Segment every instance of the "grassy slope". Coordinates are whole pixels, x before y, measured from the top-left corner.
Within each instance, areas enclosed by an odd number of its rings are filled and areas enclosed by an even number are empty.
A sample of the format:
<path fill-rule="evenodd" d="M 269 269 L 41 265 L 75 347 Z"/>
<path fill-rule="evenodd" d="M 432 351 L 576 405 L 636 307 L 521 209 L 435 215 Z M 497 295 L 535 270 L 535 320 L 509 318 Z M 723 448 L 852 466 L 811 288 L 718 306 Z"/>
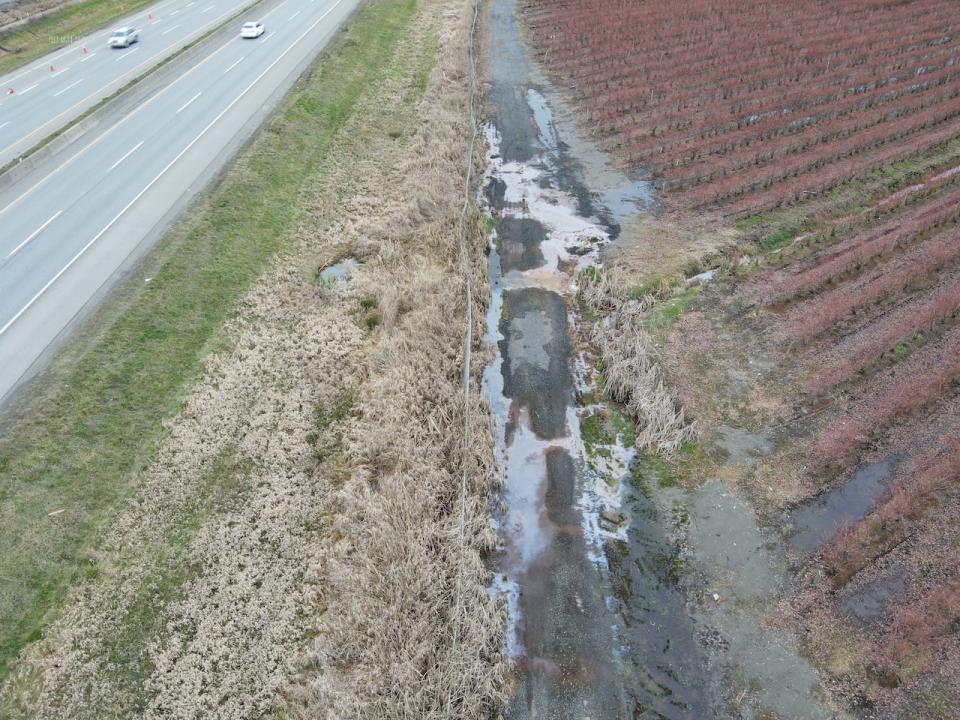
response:
<path fill-rule="evenodd" d="M 5 74 L 63 46 L 117 19 L 154 3 L 157 0 L 88 0 L 59 10 L 43 18 L 0 36 L 0 74 Z"/>
<path fill-rule="evenodd" d="M 218 189 L 148 258 L 150 285 L 134 277 L 113 302 L 123 305 L 72 353 L 57 389 L 50 391 L 0 438 L 0 678 L 5 676 L 21 647 L 38 636 L 72 581 L 89 565 L 99 529 L 136 487 L 164 435 L 161 420 L 177 411 L 186 386 L 199 375 L 200 362 L 237 300 L 268 260 L 287 243 L 297 203 L 292 201 L 323 158 L 335 134 L 349 116 L 366 87 L 386 72 L 386 60 L 412 14 L 416 0 L 385 0 L 366 4 L 342 35 L 336 49 L 289 98 Z"/>

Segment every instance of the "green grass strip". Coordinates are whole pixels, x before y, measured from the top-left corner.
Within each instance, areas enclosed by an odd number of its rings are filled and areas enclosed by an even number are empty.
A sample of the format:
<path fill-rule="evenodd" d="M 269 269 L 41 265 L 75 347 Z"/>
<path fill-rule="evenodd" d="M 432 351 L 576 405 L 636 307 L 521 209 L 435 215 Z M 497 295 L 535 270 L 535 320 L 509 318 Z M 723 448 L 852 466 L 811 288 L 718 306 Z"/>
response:
<path fill-rule="evenodd" d="M 73 351 L 61 382 L 0 437 L 0 680 L 5 677 L 21 648 L 41 635 L 71 583 L 90 566 L 99 531 L 137 487 L 165 435 L 161 421 L 179 411 L 187 387 L 201 375 L 200 362 L 242 295 L 277 251 L 289 246 L 301 188 L 318 170 L 336 134 L 353 112 L 364 91 L 387 76 L 394 50 L 414 13 L 416 0 L 376 0 L 363 5 L 325 59 L 282 104 L 265 129 L 218 188 L 158 246 L 145 263 L 158 266 L 149 285 L 134 277 L 101 312 L 103 319 Z"/>

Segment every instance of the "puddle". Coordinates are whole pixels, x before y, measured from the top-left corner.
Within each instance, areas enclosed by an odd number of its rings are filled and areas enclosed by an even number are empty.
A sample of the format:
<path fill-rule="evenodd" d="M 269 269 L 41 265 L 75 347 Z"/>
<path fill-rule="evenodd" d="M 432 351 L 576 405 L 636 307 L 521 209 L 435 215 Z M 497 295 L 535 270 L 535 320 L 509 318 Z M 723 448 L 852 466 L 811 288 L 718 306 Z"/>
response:
<path fill-rule="evenodd" d="M 545 240 L 545 231 L 540 223 L 530 218 L 508 218 L 501 219 L 497 223 L 497 234 L 502 267 L 506 271 L 516 270 L 523 271 L 539 267 L 545 264 L 545 259 L 541 250 L 541 246 Z"/>
<path fill-rule="evenodd" d="M 347 258 L 337 263 L 328 266 L 319 273 L 320 282 L 332 282 L 349 279 L 354 272 L 359 268 L 359 263 L 353 258 Z"/>
<path fill-rule="evenodd" d="M 872 624 L 886 617 L 889 607 L 903 597 L 910 585 L 901 568 L 896 568 L 855 587 L 848 585 L 841 592 L 839 600 L 840 607 L 847 616 L 866 625 Z"/>
<path fill-rule="evenodd" d="M 790 542 L 798 550 L 805 553 L 813 552 L 830 540 L 837 531 L 859 521 L 871 510 L 887 491 L 890 480 L 896 467 L 896 459 L 888 458 L 881 461 L 860 467 L 851 478 L 836 488 L 826 492 L 794 510 L 790 518 L 793 529 Z"/>

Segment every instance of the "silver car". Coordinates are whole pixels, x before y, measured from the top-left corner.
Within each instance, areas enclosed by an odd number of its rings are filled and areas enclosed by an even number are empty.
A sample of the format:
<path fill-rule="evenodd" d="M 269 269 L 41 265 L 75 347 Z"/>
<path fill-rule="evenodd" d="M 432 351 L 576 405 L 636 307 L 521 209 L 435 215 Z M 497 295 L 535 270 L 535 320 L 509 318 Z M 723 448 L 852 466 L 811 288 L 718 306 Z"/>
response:
<path fill-rule="evenodd" d="M 139 31 L 132 27 L 123 27 L 115 30 L 109 41 L 109 46 L 115 48 L 126 48 L 139 41 Z"/>

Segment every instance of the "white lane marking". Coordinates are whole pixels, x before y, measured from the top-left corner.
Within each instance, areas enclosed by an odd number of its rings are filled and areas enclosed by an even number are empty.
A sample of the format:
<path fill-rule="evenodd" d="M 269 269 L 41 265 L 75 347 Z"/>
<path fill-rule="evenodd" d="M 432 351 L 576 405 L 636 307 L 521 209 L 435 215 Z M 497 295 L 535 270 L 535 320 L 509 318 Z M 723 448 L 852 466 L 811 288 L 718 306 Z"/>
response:
<path fill-rule="evenodd" d="M 9 83 L 32 72 L 47 68 L 52 62 L 70 54 L 81 51 L 82 47 L 96 42 L 96 36 L 92 35 L 81 40 L 77 45 L 73 45 L 63 48 L 63 51 L 55 55 L 42 59 L 35 65 L 25 68 L 15 75 L 4 78 L 4 82 Z M 146 9 L 142 16 L 145 16 L 150 13 L 156 13 L 159 9 L 175 2 L 177 0 L 168 0 L 168 1 Z M 110 38 L 111 34 L 101 36 L 105 41 Z M 91 56 L 96 53 L 90 53 Z"/>
<path fill-rule="evenodd" d="M 179 24 L 169 28 L 161 33 L 161 35 L 165 35 L 175 30 L 181 26 Z"/>
<path fill-rule="evenodd" d="M 130 207 L 135 203 L 185 154 L 238 102 L 308 34 L 344 1 L 336 0 L 333 5 L 318 18 L 291 43 L 287 45 L 283 52 L 265 69 L 238 95 L 184 148 L 116 215 L 60 270 L 0 329 L 0 337 L 78 260 L 117 222 Z"/>
<path fill-rule="evenodd" d="M 197 3 L 193 2 L 190 2 L 184 7 L 188 8 L 191 7 Z"/>
<path fill-rule="evenodd" d="M 93 53 L 89 53 L 79 62 L 85 62 L 98 53 L 94 52 Z"/>
<path fill-rule="evenodd" d="M 66 67 L 51 74 L 51 77 L 56 77 L 70 69 L 70 65 Z"/>
<path fill-rule="evenodd" d="M 66 92 L 74 87 L 80 83 L 83 82 L 83 78 L 76 81 L 68 86 L 55 93 L 54 93 L 53 97 L 56 97 Z"/>
<path fill-rule="evenodd" d="M 178 109 L 175 114 L 179 114 L 195 101 L 203 92 L 197 92 L 194 96 Z"/>
<path fill-rule="evenodd" d="M 19 92 L 19 95 L 23 95 L 31 91 L 37 87 L 38 87 L 38 83 L 36 83 Z"/>
<path fill-rule="evenodd" d="M 213 9 L 214 6 L 212 5 L 199 11 L 199 14 L 203 14 Z"/>
<path fill-rule="evenodd" d="M 0 129 L 10 124 L 10 121 L 8 121 L 1 124 L 0 125 Z"/>
<path fill-rule="evenodd" d="M 144 141 L 140 141 L 137 145 L 130 150 L 119 159 L 109 168 L 108 172 L 113 170 L 144 144 Z"/>
<path fill-rule="evenodd" d="M 136 47 L 130 49 L 123 53 L 120 57 L 115 60 L 115 62 L 119 62 L 123 60 L 131 54 L 135 52 L 140 48 Z"/>
<path fill-rule="evenodd" d="M 36 237 L 62 213 L 62 209 L 51 217 L 29 236 L 19 244 L 8 254 L 7 259 L 11 258 L 14 255 Z"/>
<path fill-rule="evenodd" d="M 205 58 L 188 69 L 181 75 L 173 80 L 145 102 L 139 105 L 130 113 L 125 116 L 115 124 L 107 129 L 93 140 L 46 175 L 0 210 L 1 216 L 70 164 L 79 157 L 96 145 L 110 133 L 128 122 L 162 96 L 165 92 L 200 68 L 223 51 L 232 46 L 228 43 L 222 45 Z"/>
<path fill-rule="evenodd" d="M 171 18 L 179 13 L 179 10 L 176 10 L 170 13 Z"/>
<path fill-rule="evenodd" d="M 223 73 L 224 76 L 228 73 L 235 67 L 243 60 L 245 56 L 238 59 L 229 66 Z"/>
<path fill-rule="evenodd" d="M 298 10 L 289 18 L 289 21 L 291 21 L 297 17 L 300 13 L 302 11 Z"/>

